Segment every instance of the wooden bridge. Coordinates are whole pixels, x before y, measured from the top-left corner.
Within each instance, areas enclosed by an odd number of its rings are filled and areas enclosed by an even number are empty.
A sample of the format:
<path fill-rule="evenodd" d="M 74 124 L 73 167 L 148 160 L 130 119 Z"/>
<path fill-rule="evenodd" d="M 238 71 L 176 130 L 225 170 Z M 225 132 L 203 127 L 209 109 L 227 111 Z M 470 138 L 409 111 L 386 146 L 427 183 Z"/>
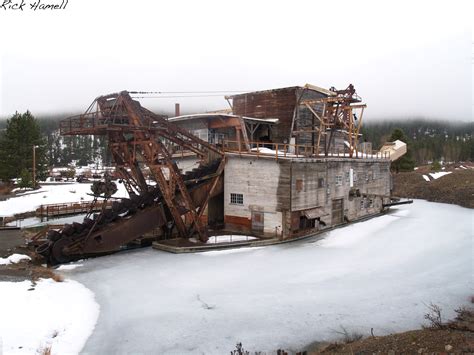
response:
<path fill-rule="evenodd" d="M 95 205 L 93 205 L 93 201 L 84 201 L 82 202 L 74 202 L 54 204 L 44 204 L 36 209 L 36 216 L 41 218 L 42 222 L 44 218 L 47 220 L 50 218 L 71 215 L 86 213 L 90 211 L 100 211 L 102 208 L 102 203 L 98 203 Z M 112 201 L 107 201 L 106 209 L 111 207 Z"/>

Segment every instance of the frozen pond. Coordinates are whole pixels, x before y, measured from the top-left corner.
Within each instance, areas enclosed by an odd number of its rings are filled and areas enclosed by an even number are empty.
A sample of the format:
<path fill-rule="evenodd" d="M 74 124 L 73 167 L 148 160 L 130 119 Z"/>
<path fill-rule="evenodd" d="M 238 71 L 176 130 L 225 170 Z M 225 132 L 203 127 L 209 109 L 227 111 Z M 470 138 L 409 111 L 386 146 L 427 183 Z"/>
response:
<path fill-rule="evenodd" d="M 340 326 L 369 336 L 371 327 L 376 335 L 421 327 L 429 302 L 440 304 L 446 317 L 452 317 L 454 308 L 467 303 L 472 292 L 472 255 L 473 215 L 472 210 L 450 205 L 415 201 L 414 205 L 400 206 L 387 215 L 326 233 L 319 237 L 289 244 L 261 248 L 176 255 L 147 248 L 81 262 L 81 266 L 63 273 L 80 282 L 93 291 L 100 306 L 100 315 L 94 331 L 82 351 L 87 354 L 163 353 L 176 354 L 228 354 L 239 341 L 251 352 L 281 349 L 297 350 L 314 341 L 337 339 Z"/>

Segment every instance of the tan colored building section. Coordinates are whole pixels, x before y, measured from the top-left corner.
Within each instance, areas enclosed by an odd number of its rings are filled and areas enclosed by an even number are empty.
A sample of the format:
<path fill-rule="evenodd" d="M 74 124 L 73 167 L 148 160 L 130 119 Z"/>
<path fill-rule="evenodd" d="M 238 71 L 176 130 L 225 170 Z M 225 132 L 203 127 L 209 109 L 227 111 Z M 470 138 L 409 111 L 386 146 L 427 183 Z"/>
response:
<path fill-rule="evenodd" d="M 407 144 L 399 140 L 397 140 L 393 142 L 388 142 L 383 145 L 380 150 L 380 152 L 383 156 L 387 155 L 391 161 L 394 161 L 398 159 L 404 155 L 407 151 Z"/>
<path fill-rule="evenodd" d="M 274 159 L 257 159 L 252 157 L 244 156 L 241 157 L 237 156 L 228 157 L 225 169 L 224 178 L 224 211 L 226 226 L 240 230 L 244 230 L 243 227 L 250 228 L 253 233 L 262 234 L 269 236 L 281 235 L 282 227 L 282 215 L 281 211 L 282 207 L 279 201 L 281 197 L 278 190 L 280 185 L 280 164 Z M 236 200 L 232 201 L 232 194 L 237 195 L 242 195 L 242 203 L 236 203 Z"/>
<path fill-rule="evenodd" d="M 332 226 L 352 221 L 382 212 L 383 204 L 390 201 L 390 161 L 378 159 L 369 160 L 342 158 L 336 159 L 279 159 L 257 158 L 249 156 L 229 155 L 225 170 L 224 195 L 224 210 L 226 227 L 232 229 L 285 239 L 307 234 Z"/>

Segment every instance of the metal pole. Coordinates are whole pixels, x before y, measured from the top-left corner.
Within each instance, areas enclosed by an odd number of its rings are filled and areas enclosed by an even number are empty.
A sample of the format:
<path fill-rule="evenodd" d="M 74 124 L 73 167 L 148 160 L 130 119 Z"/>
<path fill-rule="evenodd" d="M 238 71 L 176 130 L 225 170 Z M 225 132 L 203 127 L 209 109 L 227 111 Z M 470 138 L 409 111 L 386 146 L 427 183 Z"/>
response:
<path fill-rule="evenodd" d="M 33 190 L 36 186 L 36 171 L 35 164 L 36 166 L 35 157 L 35 151 L 36 147 L 37 146 L 33 145 L 33 175 L 32 173 L 33 177 Z"/>

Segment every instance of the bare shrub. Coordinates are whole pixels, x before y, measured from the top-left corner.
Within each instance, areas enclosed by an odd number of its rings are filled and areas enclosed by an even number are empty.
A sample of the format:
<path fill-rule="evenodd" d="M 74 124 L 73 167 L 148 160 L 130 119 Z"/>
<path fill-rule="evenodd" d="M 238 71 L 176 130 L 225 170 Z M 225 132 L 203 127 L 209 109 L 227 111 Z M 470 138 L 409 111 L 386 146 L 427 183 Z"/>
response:
<path fill-rule="evenodd" d="M 335 330 L 334 331 L 338 334 L 342 335 L 343 339 L 343 342 L 347 344 L 350 343 L 352 343 L 359 340 L 363 338 L 363 335 L 359 333 L 354 331 L 350 332 L 343 326 L 341 324 L 340 329 L 341 327 L 341 331 Z"/>
<path fill-rule="evenodd" d="M 424 328 L 437 329 L 442 329 L 445 327 L 442 321 L 442 317 L 441 314 L 442 310 L 440 306 L 436 305 L 437 304 L 429 303 L 431 304 L 427 306 L 429 311 L 429 312 L 425 314 L 424 318 L 429 321 L 429 326 Z"/>
<path fill-rule="evenodd" d="M 236 344 L 236 349 L 230 352 L 231 354 L 232 355 L 250 355 L 250 353 L 248 351 L 244 350 L 243 346 L 241 342 L 240 342 Z"/>

